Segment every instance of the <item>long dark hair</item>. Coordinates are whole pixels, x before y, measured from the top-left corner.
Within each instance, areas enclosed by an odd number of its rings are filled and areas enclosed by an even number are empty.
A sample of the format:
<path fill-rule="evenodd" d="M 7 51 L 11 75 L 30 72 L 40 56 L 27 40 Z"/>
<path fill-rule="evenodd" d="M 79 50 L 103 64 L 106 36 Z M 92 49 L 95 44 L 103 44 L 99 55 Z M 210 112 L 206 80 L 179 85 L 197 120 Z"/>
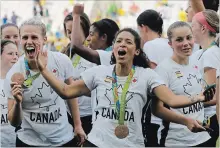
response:
<path fill-rule="evenodd" d="M 159 33 L 157 34 L 161 36 L 163 31 L 163 20 L 159 13 L 157 11 L 150 9 L 148 10 L 146 10 L 139 15 L 137 19 L 137 22 L 138 26 L 142 26 L 143 25 L 147 26 L 153 31 Z"/>
<path fill-rule="evenodd" d="M 150 61 L 146 55 L 141 48 L 141 39 L 137 32 L 131 28 L 126 28 L 122 29 L 116 34 L 115 39 L 115 41 L 117 37 L 120 33 L 126 31 L 124 32 L 128 32 L 131 33 L 134 37 L 136 48 L 136 50 L 140 50 L 140 54 L 139 55 L 135 55 L 133 61 L 133 65 L 136 66 L 142 67 L 145 68 L 150 68 Z M 112 53 L 111 60 L 111 64 L 115 64 L 116 63 L 116 59 L 114 55 L 114 53 Z"/>

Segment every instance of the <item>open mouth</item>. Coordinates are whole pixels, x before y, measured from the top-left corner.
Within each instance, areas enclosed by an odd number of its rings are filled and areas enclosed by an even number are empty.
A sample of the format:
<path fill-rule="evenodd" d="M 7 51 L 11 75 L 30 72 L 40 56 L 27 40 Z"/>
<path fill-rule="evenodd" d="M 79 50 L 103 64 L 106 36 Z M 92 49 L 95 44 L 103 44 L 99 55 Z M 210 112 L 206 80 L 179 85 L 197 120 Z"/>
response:
<path fill-rule="evenodd" d="M 122 49 L 121 48 L 118 52 L 119 57 L 120 56 L 122 56 L 126 55 L 126 51 Z"/>
<path fill-rule="evenodd" d="M 29 57 L 34 57 L 35 55 L 35 48 L 31 46 L 27 46 L 29 47 L 26 47 L 26 51 Z"/>

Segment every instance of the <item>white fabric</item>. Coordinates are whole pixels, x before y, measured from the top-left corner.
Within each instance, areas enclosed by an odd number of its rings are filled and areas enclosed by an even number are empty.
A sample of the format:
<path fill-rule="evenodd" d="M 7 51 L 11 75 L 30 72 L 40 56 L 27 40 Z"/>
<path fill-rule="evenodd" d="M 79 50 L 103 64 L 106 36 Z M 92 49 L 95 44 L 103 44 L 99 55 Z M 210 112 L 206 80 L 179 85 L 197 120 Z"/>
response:
<path fill-rule="evenodd" d="M 206 50 L 200 50 L 194 53 L 191 57 L 191 62 L 194 66 L 194 67 L 198 68 L 203 75 L 203 80 L 204 78 L 204 68 L 208 67 L 213 68 L 217 70 L 220 68 L 220 48 L 218 46 L 214 45 Z M 210 117 L 213 116 L 216 112 L 216 107 L 215 105 L 210 107 L 205 108 L 205 115 L 206 117 Z"/>
<path fill-rule="evenodd" d="M 73 139 L 73 130 L 71 125 L 69 124 L 67 116 L 67 110 L 63 99 L 59 97 L 56 93 L 48 84 L 41 74 L 35 81 L 34 79 L 32 86 L 29 88 L 24 90 L 23 94 L 22 109 L 23 114 L 23 118 L 21 126 L 22 128 L 17 133 L 20 140 L 29 145 L 38 146 L 60 146 L 68 142 Z M 62 81 L 66 80 L 72 76 L 72 64 L 70 60 L 66 55 L 56 52 L 48 51 L 48 63 L 47 67 L 56 77 Z M 23 73 L 26 79 L 25 71 L 24 56 L 18 60 L 18 61 L 10 70 L 5 78 L 9 81 L 5 87 L 7 91 L 9 98 L 13 98 L 10 91 L 11 89 L 9 84 L 11 80 L 12 75 L 17 72 Z M 32 76 L 37 72 L 30 71 Z"/>
<path fill-rule="evenodd" d="M 15 147 L 16 139 L 15 127 L 11 126 L 8 120 L 8 103 L 6 94 L 4 88 L 4 79 L 0 79 L 0 97 L 1 113 L 1 127 L 0 140 L 1 142 L 0 147 Z"/>
<path fill-rule="evenodd" d="M 202 92 L 201 77 L 202 77 L 198 69 L 195 68 L 191 65 L 182 65 L 178 64 L 175 62 L 170 58 L 169 59 L 165 59 L 162 63 L 157 66 L 156 71 L 164 80 L 167 86 L 177 95 L 193 96 Z M 202 132 L 194 133 L 189 130 L 186 126 L 178 124 L 172 123 L 170 123 L 168 129 L 168 134 L 166 138 L 165 145 L 166 146 L 194 146 L 202 143 L 206 141 L 210 138 L 209 134 L 206 132 Z M 203 103 L 200 102 L 195 104 L 188 107 L 176 109 L 171 108 L 171 110 L 179 114 L 182 114 L 190 118 L 195 119 L 201 122 L 203 122 L 204 118 L 204 110 Z M 159 133 L 158 136 L 160 140 L 161 136 L 161 130 L 165 127 L 162 125 L 159 130 L 160 135 Z"/>
<path fill-rule="evenodd" d="M 118 124 L 118 120 L 116 120 L 114 102 L 112 88 L 112 73 L 114 65 L 108 66 L 101 65 L 101 66 L 94 67 L 86 71 L 81 75 L 87 87 L 91 90 L 97 89 L 97 105 L 95 109 L 98 113 L 96 121 L 93 124 L 93 128 L 88 136 L 88 140 L 99 147 L 144 147 L 144 140 L 142 132 L 141 119 L 142 109 L 147 101 L 147 94 L 153 90 L 156 87 L 162 84 L 164 84 L 154 70 L 137 67 L 131 83 L 128 90 L 126 99 L 125 124 L 129 129 L 129 136 L 123 139 L 118 139 L 114 134 L 115 129 Z M 119 98 L 120 98 L 123 87 L 127 77 L 118 77 L 118 86 Z"/>
<path fill-rule="evenodd" d="M 172 56 L 173 52 L 173 50 L 168 43 L 168 39 L 162 38 L 156 38 L 156 39 L 149 41 L 147 41 L 144 45 L 143 50 L 145 54 L 146 54 L 150 61 L 158 65 L 160 62 L 167 58 L 170 58 Z M 160 125 L 161 123 L 161 119 L 157 117 L 152 114 L 151 115 L 151 123 L 152 123 Z"/>
<path fill-rule="evenodd" d="M 104 65 L 108 66 L 112 64 L 110 63 L 111 61 L 112 51 L 99 50 L 95 50 L 98 52 L 100 58 L 100 62 L 101 64 L 99 65 Z"/>
<path fill-rule="evenodd" d="M 158 65 L 160 62 L 167 58 L 171 57 L 173 53 L 173 50 L 168 43 L 168 39 L 162 38 L 156 38 L 156 39 L 149 41 L 147 41 L 144 45 L 143 50 L 149 59 L 151 61 Z"/>
<path fill-rule="evenodd" d="M 91 97 L 83 96 L 78 98 L 78 102 L 80 114 L 81 117 L 83 117 L 87 116 L 92 115 L 91 101 Z M 76 79 L 81 79 L 80 76 L 81 73 L 90 68 L 94 66 L 95 66 L 97 65 L 86 60 L 81 57 L 79 62 L 76 67 L 73 67 L 73 71 L 72 73 L 73 75 L 73 79 L 78 80 Z M 76 58 L 78 55 L 75 54 L 72 58 L 72 63 L 74 63 Z"/>

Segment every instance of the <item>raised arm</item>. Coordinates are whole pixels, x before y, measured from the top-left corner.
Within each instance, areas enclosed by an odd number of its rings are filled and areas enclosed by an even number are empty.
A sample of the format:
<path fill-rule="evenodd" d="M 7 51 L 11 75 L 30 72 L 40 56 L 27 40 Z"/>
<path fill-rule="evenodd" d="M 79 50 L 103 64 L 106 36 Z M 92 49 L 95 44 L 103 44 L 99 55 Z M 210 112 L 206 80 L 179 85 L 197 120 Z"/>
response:
<path fill-rule="evenodd" d="M 194 12 L 197 13 L 205 10 L 204 3 L 203 5 L 203 0 L 190 0 L 191 6 Z"/>
<path fill-rule="evenodd" d="M 82 37 L 83 35 L 83 33 L 81 29 L 80 22 L 80 16 L 84 11 L 84 5 L 79 4 L 75 4 L 73 8 L 73 13 L 72 11 L 73 19 L 72 27 L 71 42 L 71 50 L 74 50 L 75 53 L 87 60 L 98 65 L 100 65 L 100 58 L 98 52 L 94 49 L 89 48 L 83 45 L 83 41 L 84 42 Z"/>
<path fill-rule="evenodd" d="M 194 104 L 198 102 L 204 101 L 204 96 L 202 95 L 198 95 L 190 97 L 188 97 L 180 95 L 175 95 L 169 88 L 164 85 L 159 85 L 161 86 L 155 87 L 153 91 L 158 98 L 160 100 L 169 106 L 173 108 L 180 108 L 188 106 Z"/>

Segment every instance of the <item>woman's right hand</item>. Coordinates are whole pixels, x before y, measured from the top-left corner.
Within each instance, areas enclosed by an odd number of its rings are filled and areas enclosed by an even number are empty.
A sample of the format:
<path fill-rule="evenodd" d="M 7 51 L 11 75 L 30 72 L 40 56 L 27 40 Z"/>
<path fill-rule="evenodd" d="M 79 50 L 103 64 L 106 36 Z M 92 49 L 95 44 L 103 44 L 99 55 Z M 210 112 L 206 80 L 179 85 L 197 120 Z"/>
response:
<path fill-rule="evenodd" d="M 12 91 L 11 91 L 13 96 L 15 99 L 17 103 L 21 103 L 22 101 L 23 96 L 22 93 L 22 86 L 20 85 L 16 82 L 12 82 L 11 85 Z"/>
<path fill-rule="evenodd" d="M 196 120 L 189 118 L 188 118 L 185 125 L 187 126 L 187 127 L 190 131 L 195 133 L 198 132 L 206 131 L 206 130 L 202 125 L 202 123 Z"/>
<path fill-rule="evenodd" d="M 84 5 L 82 4 L 76 3 L 73 8 L 73 13 L 72 11 L 73 15 L 75 14 L 80 15 L 82 15 L 84 12 Z"/>

